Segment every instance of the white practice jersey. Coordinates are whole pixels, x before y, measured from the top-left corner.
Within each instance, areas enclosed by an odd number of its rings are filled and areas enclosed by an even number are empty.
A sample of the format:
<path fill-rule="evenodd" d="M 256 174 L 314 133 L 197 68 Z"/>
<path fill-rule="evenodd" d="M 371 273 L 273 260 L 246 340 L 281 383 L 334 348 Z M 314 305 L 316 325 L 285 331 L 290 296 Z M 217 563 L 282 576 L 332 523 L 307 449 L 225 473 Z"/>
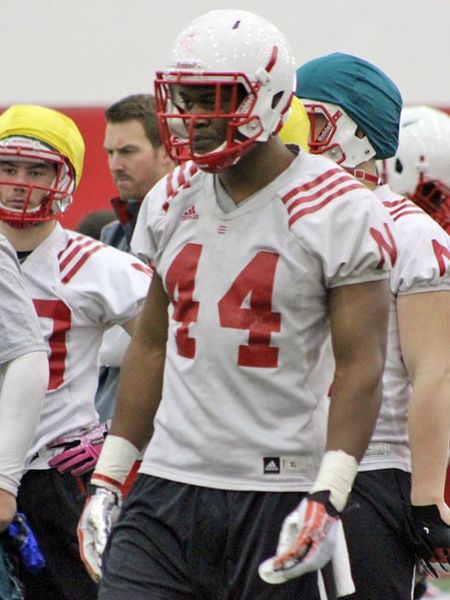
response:
<path fill-rule="evenodd" d="M 28 293 L 25 287 L 16 253 L 5 237 L 0 236 L 0 366 L 30 352 L 39 351 L 45 351 L 46 349 L 35 311 Z"/>
<path fill-rule="evenodd" d="M 63 229 L 58 223 L 53 231 L 27 258 L 22 265 L 26 287 L 33 301 L 49 351 L 50 378 L 41 418 L 29 456 L 27 466 L 33 469 L 47 468 L 48 456 L 45 451 L 47 444 L 62 436 L 74 435 L 99 422 L 94 405 L 94 398 L 98 382 L 98 352 L 104 331 L 112 325 L 125 323 L 139 313 L 142 308 L 150 281 L 150 271 L 141 261 L 130 255 L 83 235 Z"/>
<path fill-rule="evenodd" d="M 162 279 L 169 298 L 169 332 L 162 400 L 155 419 L 155 431 L 141 465 L 141 472 L 185 483 L 224 489 L 257 490 L 307 490 L 314 480 L 322 456 L 325 434 L 321 403 L 333 374 L 321 359 L 329 340 L 329 308 L 326 296 L 330 288 L 387 278 L 395 249 L 390 216 L 374 195 L 347 173 L 325 158 L 300 153 L 289 168 L 263 189 L 229 212 L 222 211 L 217 201 L 215 176 L 197 170 L 192 163 L 183 164 L 151 190 L 141 208 L 132 244 L 133 251 L 151 261 Z"/>
<path fill-rule="evenodd" d="M 400 343 L 396 304 L 397 297 L 401 295 L 450 290 L 450 237 L 435 221 L 413 202 L 391 191 L 387 184 L 376 189 L 376 194 L 390 213 L 395 223 L 395 236 L 398 252 L 397 259 L 390 278 L 391 298 L 387 354 L 383 380 L 383 401 L 373 436 L 368 450 L 360 465 L 360 470 L 368 470 L 386 468 L 398 468 L 410 472 L 411 462 L 408 441 L 408 410 L 411 391 L 411 382 L 402 358 Z"/>

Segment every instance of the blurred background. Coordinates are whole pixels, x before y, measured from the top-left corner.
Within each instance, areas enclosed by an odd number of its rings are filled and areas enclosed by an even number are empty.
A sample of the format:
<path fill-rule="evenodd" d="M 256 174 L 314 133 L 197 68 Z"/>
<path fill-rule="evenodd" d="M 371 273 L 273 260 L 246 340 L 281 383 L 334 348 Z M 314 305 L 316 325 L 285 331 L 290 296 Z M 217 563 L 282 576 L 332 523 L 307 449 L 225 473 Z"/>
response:
<path fill-rule="evenodd" d="M 323 0 L 314 2 L 281 0 L 241 0 L 237 3 L 202 0 L 155 2 L 151 0 L 22 0 L 15 2 L 0 0 L 2 27 L 0 42 L 2 61 L 0 95 L 0 105 L 2 109 L 14 103 L 36 103 L 61 109 L 76 121 L 85 137 L 87 150 L 84 174 L 73 205 L 64 218 L 64 226 L 74 227 L 83 215 L 95 209 L 109 208 L 109 199 L 116 193 L 109 174 L 102 145 L 105 122 L 102 111 L 110 104 L 131 93 L 152 93 L 154 71 L 167 63 L 173 41 L 182 28 L 195 17 L 214 8 L 239 8 L 255 12 L 267 18 L 281 29 L 291 43 L 298 65 L 317 56 L 337 51 L 355 54 L 372 62 L 385 71 L 399 86 L 406 104 L 423 103 L 450 110 L 450 5 L 448 0 L 383 0 L 374 3 L 363 0 Z"/>

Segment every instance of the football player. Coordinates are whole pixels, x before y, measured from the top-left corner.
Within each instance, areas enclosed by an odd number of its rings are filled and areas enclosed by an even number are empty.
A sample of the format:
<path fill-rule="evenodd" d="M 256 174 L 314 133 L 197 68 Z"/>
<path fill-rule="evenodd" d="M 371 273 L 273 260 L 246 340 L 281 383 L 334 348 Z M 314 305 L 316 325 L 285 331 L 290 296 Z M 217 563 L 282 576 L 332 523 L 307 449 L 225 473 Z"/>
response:
<path fill-rule="evenodd" d="M 450 234 L 450 116 L 446 113 L 430 106 L 410 106 L 403 109 L 401 116 L 399 146 L 395 156 L 385 162 L 383 171 L 392 190 L 409 198 L 424 209 L 430 215 Z"/>
<path fill-rule="evenodd" d="M 448 235 L 418 206 L 381 183 L 375 161 L 393 157 L 397 151 L 402 100 L 397 88 L 387 75 L 369 62 L 351 55 L 335 53 L 308 62 L 297 70 L 298 84 L 296 93 L 303 100 L 311 122 L 310 142 L 311 152 L 329 157 L 375 193 L 380 203 L 390 212 L 394 222 L 398 253 L 390 278 L 391 300 L 387 359 L 383 379 L 383 402 L 371 442 L 360 466 L 351 495 L 351 503 L 359 506 L 359 510 L 350 510 L 343 516 L 356 591 L 351 597 L 360 600 L 410 600 L 413 583 L 416 553 L 430 561 L 437 560 L 447 563 L 450 546 L 450 512 L 443 497 L 450 422 L 450 382 L 448 375 L 450 364 L 450 241 Z"/>
<path fill-rule="evenodd" d="M 33 599 L 84 600 L 96 598 L 96 586 L 86 572 L 78 554 L 76 526 L 84 500 L 85 484 L 96 462 L 106 431 L 95 410 L 94 401 L 98 373 L 97 354 L 104 331 L 113 324 L 120 324 L 130 333 L 142 306 L 150 280 L 148 270 L 141 261 L 84 235 L 64 229 L 57 219 L 70 205 L 73 193 L 80 180 L 84 156 L 83 139 L 75 123 L 58 111 L 35 105 L 14 105 L 0 115 L 0 231 L 13 246 L 21 263 L 26 288 L 33 301 L 49 354 L 49 382 L 39 424 L 34 435 L 18 497 L 19 508 L 26 513 L 46 558 L 47 567 L 37 576 L 24 576 L 28 596 Z M 16 429 L 15 436 L 24 435 Z"/>
<path fill-rule="evenodd" d="M 421 207 L 450 234 L 450 166 L 449 162 L 450 126 L 450 118 L 448 114 L 435 108 L 423 105 L 404 107 L 401 114 L 399 144 L 395 157 L 385 160 L 379 165 L 382 178 L 387 181 L 392 190 L 409 198 Z M 427 567 L 419 562 L 416 569 L 416 584 L 413 597 L 419 599 L 431 591 Z M 450 496 L 450 471 L 447 467 L 445 498 L 448 504 Z"/>
<path fill-rule="evenodd" d="M 203 15 L 187 26 L 176 40 L 169 67 L 157 73 L 155 92 L 163 140 L 173 160 L 186 160 L 150 191 L 141 207 L 132 242 L 133 250 L 153 263 L 155 272 L 143 313 L 124 360 L 114 421 L 91 481 L 98 489 L 87 502 L 79 527 L 82 555 L 94 579 L 102 578 L 98 598 L 111 600 L 125 597 L 210 600 L 225 597 L 242 600 L 336 598 L 330 557 L 340 557 L 343 540 L 340 516 L 375 422 L 381 398 L 380 379 L 383 367 L 388 311 L 388 275 L 396 244 L 389 238 L 392 222 L 386 210 L 367 189 L 329 161 L 286 147 L 277 135 L 290 108 L 296 66 L 289 45 L 278 29 L 257 15 L 241 10 L 216 10 Z M 120 487 L 133 461 L 149 441 L 142 466 L 109 542 L 101 570 L 102 550 L 120 502 Z M 321 358 L 332 338 L 337 367 L 327 439 L 320 408 L 332 372 Z M 353 588 L 344 568 L 338 570 L 340 594 Z"/>

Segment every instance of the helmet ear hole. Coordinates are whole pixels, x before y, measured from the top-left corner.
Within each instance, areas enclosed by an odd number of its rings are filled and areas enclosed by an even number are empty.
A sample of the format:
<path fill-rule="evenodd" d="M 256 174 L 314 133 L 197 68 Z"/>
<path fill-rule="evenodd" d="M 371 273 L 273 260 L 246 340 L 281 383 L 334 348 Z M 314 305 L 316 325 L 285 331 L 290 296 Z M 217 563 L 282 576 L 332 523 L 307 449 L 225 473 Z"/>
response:
<path fill-rule="evenodd" d="M 273 110 L 276 106 L 277 106 L 281 99 L 284 93 L 283 91 L 280 91 L 273 96 L 271 106 Z"/>
<path fill-rule="evenodd" d="M 399 174 L 401 174 L 403 171 L 403 165 L 399 158 L 396 158 L 395 163 L 395 172 Z"/>

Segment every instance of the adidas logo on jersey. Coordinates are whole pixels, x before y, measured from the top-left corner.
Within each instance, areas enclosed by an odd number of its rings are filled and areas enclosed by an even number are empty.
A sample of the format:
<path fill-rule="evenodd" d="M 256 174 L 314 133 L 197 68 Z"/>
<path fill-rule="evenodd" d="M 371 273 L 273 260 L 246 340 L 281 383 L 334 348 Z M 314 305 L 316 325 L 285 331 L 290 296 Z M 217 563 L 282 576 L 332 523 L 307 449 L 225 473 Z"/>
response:
<path fill-rule="evenodd" d="M 264 457 L 263 460 L 263 470 L 264 474 L 279 474 L 280 472 L 280 458 L 278 457 Z"/>
<path fill-rule="evenodd" d="M 197 214 L 195 206 L 191 206 L 184 212 L 182 216 L 182 220 L 194 219 L 198 219 L 198 214 Z"/>

